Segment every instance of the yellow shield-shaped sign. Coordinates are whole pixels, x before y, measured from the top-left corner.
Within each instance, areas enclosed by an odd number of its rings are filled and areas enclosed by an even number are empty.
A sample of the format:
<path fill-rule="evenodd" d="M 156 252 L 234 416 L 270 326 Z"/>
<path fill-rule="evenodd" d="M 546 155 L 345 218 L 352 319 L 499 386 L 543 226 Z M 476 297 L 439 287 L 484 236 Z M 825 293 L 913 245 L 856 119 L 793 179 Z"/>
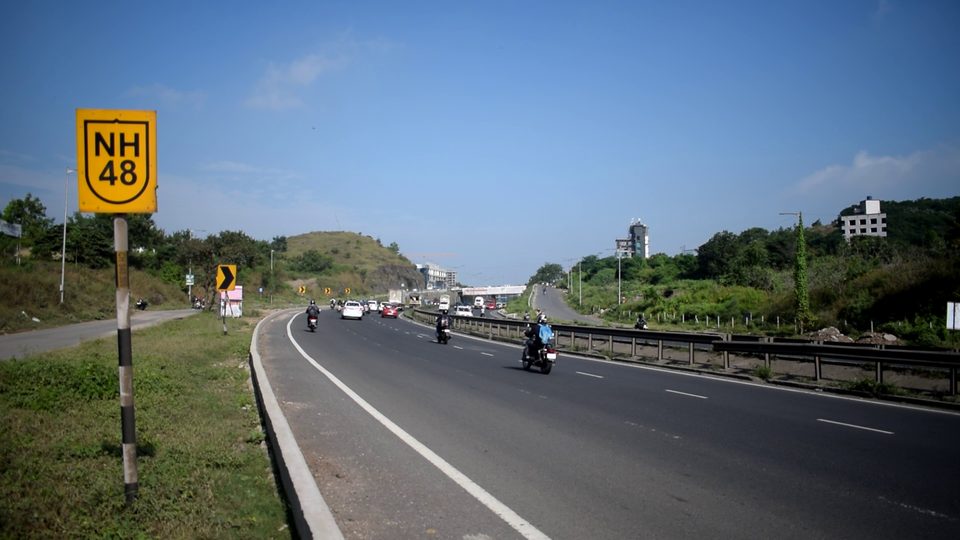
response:
<path fill-rule="evenodd" d="M 156 190 L 156 111 L 142 111 L 78 109 L 76 113 L 79 209 L 82 212 L 113 213 L 152 213 L 157 211 Z"/>

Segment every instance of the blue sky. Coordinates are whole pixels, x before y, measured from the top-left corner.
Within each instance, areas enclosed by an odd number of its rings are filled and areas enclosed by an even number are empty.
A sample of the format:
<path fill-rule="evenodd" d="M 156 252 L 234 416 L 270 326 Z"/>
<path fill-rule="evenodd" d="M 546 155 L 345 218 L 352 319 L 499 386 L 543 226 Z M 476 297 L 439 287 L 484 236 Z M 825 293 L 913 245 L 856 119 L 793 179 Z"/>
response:
<path fill-rule="evenodd" d="M 778 213 L 803 211 L 806 222 L 834 220 L 839 210 L 868 196 L 891 201 L 960 194 L 960 1 L 835 0 L 820 2 L 494 2 L 5 2 L 0 15 L 0 202 L 34 193 L 55 217 L 63 212 L 65 169 L 76 164 L 75 109 L 82 108 L 157 110 L 158 224 L 166 230 L 242 230 L 261 240 L 319 230 L 351 230 L 399 244 L 404 253 L 458 253 L 434 262 L 458 269 L 465 284 L 523 283 L 543 262 L 569 263 L 587 254 L 608 255 L 634 217 L 650 226 L 651 253 L 675 254 L 702 244 L 718 231 L 792 226 L 795 219 Z M 69 212 L 77 208 L 76 177 L 71 175 Z"/>

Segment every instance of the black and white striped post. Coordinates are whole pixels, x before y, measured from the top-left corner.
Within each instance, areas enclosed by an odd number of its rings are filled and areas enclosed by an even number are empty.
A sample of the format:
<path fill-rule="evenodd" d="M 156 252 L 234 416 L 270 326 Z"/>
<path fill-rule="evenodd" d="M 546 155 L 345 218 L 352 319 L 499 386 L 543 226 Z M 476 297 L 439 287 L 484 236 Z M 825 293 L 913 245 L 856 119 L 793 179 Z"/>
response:
<path fill-rule="evenodd" d="M 131 505 L 137 497 L 138 486 L 134 401 L 131 328 L 130 327 L 130 302 L 129 273 L 127 261 L 128 247 L 128 229 L 127 214 L 114 214 L 114 236 L 116 256 L 117 285 L 116 294 L 118 335 L 119 377 L 122 431 L 122 444 L 124 489 L 127 507 Z"/>

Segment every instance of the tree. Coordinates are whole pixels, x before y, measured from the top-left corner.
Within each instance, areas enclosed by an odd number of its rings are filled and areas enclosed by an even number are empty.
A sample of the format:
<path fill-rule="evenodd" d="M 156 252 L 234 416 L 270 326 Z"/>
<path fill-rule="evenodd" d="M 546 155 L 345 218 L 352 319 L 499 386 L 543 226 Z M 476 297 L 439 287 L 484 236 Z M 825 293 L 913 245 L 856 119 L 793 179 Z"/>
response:
<path fill-rule="evenodd" d="M 400 253 L 400 249 L 397 243 L 396 242 L 392 242 L 387 248 L 388 249 L 393 252 L 393 253 L 398 254 Z"/>
<path fill-rule="evenodd" d="M 46 217 L 46 209 L 39 198 L 34 198 L 29 192 L 24 199 L 15 199 L 10 201 L 3 211 L 3 219 L 8 222 L 21 225 L 21 240 L 24 247 L 32 246 L 38 238 L 42 237 L 46 231 L 53 223 L 55 219 Z"/>
<path fill-rule="evenodd" d="M 334 262 L 332 257 L 322 254 L 315 250 L 311 249 L 294 258 L 292 262 L 295 269 L 300 272 L 309 273 L 321 273 L 332 266 Z"/>
<path fill-rule="evenodd" d="M 554 263 L 544 263 L 530 279 L 526 285 L 532 285 L 536 283 L 549 283 L 559 280 L 563 275 L 562 267 L 558 264 Z"/>

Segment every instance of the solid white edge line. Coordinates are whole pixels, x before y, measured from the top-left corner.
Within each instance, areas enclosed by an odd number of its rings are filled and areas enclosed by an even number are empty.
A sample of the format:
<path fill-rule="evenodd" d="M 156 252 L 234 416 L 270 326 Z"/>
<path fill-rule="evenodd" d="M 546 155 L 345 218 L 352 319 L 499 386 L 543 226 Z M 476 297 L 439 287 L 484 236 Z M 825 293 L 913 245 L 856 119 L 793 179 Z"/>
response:
<path fill-rule="evenodd" d="M 463 347 L 457 346 L 452 346 L 456 349 L 464 350 L 463 349 Z"/>
<path fill-rule="evenodd" d="M 308 355 L 293 338 L 292 334 L 288 331 L 288 338 L 301 355 L 356 403 L 409 446 L 470 494 L 524 537 L 530 540 L 551 540 L 547 536 L 446 461 L 401 428 L 367 402 L 350 388 Z"/>
<path fill-rule="evenodd" d="M 881 430 L 857 425 L 845 423 L 824 419 L 817 418 L 817 421 L 832 424 L 848 427 L 880 433 L 889 435 L 893 435 L 894 433 L 889 431 Z"/>
<path fill-rule="evenodd" d="M 582 372 L 577 371 L 574 373 L 586 376 L 591 377 L 602 379 L 604 378 L 603 376 Z"/>
<path fill-rule="evenodd" d="M 493 354 L 485 352 L 481 352 L 482 355 L 491 356 L 491 357 L 494 356 Z"/>
<path fill-rule="evenodd" d="M 687 396 L 702 399 L 709 399 L 705 396 L 704 396 L 688 393 L 666 389 L 665 391 L 670 393 Z"/>
<path fill-rule="evenodd" d="M 264 409 L 270 420 L 277 446 L 287 470 L 294 490 L 297 495 L 302 516 L 313 538 L 328 538 L 336 540 L 343 540 L 344 537 L 320 491 L 278 402 L 264 368 L 258 350 L 259 334 L 262 324 L 282 314 L 278 313 L 261 320 L 255 328 L 251 342 L 250 353 L 253 369 L 251 375 L 256 377 L 258 381 L 256 385 L 259 391 Z M 285 327 L 289 336 L 290 325 L 296 314 Z"/>

